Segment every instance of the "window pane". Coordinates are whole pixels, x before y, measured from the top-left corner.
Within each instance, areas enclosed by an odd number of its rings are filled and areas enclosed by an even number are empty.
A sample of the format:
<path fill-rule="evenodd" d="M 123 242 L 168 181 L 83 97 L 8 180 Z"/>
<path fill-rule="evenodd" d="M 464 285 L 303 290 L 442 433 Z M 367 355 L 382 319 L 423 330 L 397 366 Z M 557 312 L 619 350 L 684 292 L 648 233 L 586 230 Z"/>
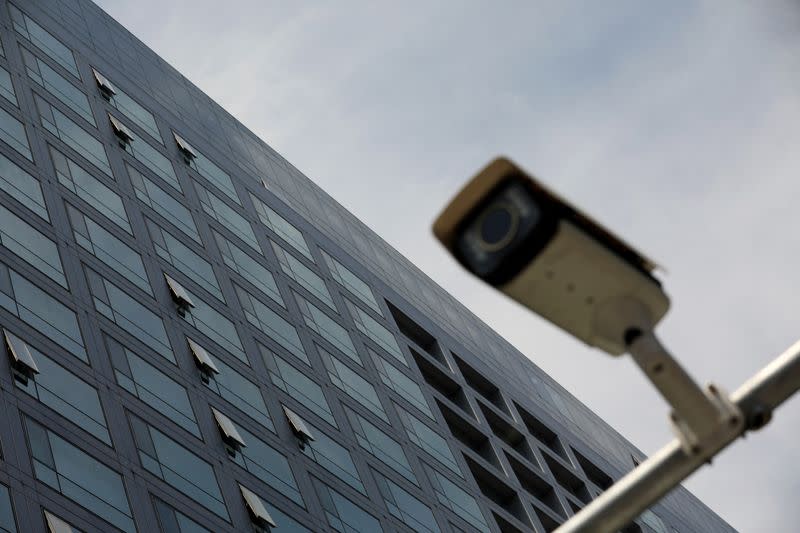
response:
<path fill-rule="evenodd" d="M 202 244 L 200 236 L 190 211 L 180 202 L 176 200 L 160 187 L 131 166 L 126 164 L 137 198 L 171 223 L 182 232 L 197 242 Z"/>
<path fill-rule="evenodd" d="M 211 264 L 184 244 L 170 233 L 148 219 L 145 219 L 151 237 L 158 255 L 221 301 L 225 301 Z"/>
<path fill-rule="evenodd" d="M 285 456 L 251 433 L 240 428 L 240 433 L 247 446 L 242 448 L 233 460 L 238 464 L 256 476 L 262 481 L 299 505 L 305 507 L 304 501 L 297 485 L 289 463 Z"/>
<path fill-rule="evenodd" d="M 21 122 L 2 108 L 0 108 L 0 139 L 31 161 L 33 160 L 28 140 L 24 126 Z"/>
<path fill-rule="evenodd" d="M 163 533 L 211 533 L 211 531 L 201 526 L 187 516 L 171 507 L 160 500 L 154 498 L 154 504 L 158 520 Z"/>
<path fill-rule="evenodd" d="M 325 513 L 326 522 L 336 531 L 343 533 L 375 533 L 384 531 L 377 519 L 341 494 L 322 482 L 312 477 L 312 481 Z"/>
<path fill-rule="evenodd" d="M 251 257 L 243 250 L 217 232 L 212 230 L 213 234 L 223 256 L 223 260 L 228 267 L 239 274 L 254 286 L 275 302 L 285 308 L 285 304 L 275 282 L 273 274 L 265 267 Z"/>
<path fill-rule="evenodd" d="M 333 426 L 339 428 L 321 387 L 316 383 L 283 359 L 267 349 L 261 349 L 262 355 L 272 383 L 285 392 L 315 414 Z"/>
<path fill-rule="evenodd" d="M 125 532 L 135 533 L 136 531 L 122 477 L 116 472 L 52 432 L 26 417 L 25 422 L 27 429 L 33 463 L 34 473 L 37 479 Z"/>
<path fill-rule="evenodd" d="M 314 441 L 309 441 L 302 449 L 303 453 L 327 470 L 361 493 L 367 494 L 351 456 L 348 450 L 306 421 L 314 437 Z"/>
<path fill-rule="evenodd" d="M 413 483 L 419 485 L 411 466 L 400 444 L 386 433 L 349 408 L 345 408 L 348 418 L 355 433 L 358 444 L 365 450 Z"/>
<path fill-rule="evenodd" d="M 305 527 L 285 513 L 281 511 L 267 502 L 263 502 L 266 508 L 274 521 L 278 524 L 276 528 L 271 528 L 269 533 L 313 533 L 312 531 Z"/>
<path fill-rule="evenodd" d="M 399 346 L 395 337 L 389 330 L 374 319 L 369 314 L 347 300 L 345 300 L 347 306 L 349 310 L 357 328 L 365 335 L 388 352 L 397 361 L 408 367 L 408 364 Z"/>
<path fill-rule="evenodd" d="M 41 272 L 64 287 L 68 288 L 67 282 L 56 243 L 0 204 L 0 244 L 36 268 Z"/>
<path fill-rule="evenodd" d="M 88 99 L 83 92 L 37 57 L 24 48 L 20 48 L 28 77 L 42 87 L 77 114 L 89 122 L 92 126 L 96 125 Z"/>
<path fill-rule="evenodd" d="M 418 532 L 439 533 L 440 530 L 429 507 L 411 494 L 378 472 L 373 471 L 382 497 L 390 513 L 407 525 L 413 530 Z"/>
<path fill-rule="evenodd" d="M 118 110 L 126 117 L 145 131 L 163 145 L 163 141 L 159 132 L 153 115 L 124 92 L 114 83 L 116 94 L 111 96 L 108 100 L 110 104 Z"/>
<path fill-rule="evenodd" d="M 339 359 L 322 348 L 317 346 L 318 351 L 327 370 L 329 378 L 333 384 L 361 405 L 386 422 L 389 421 L 386 413 L 382 406 L 374 386 Z"/>
<path fill-rule="evenodd" d="M 314 261 L 303 234 L 295 227 L 271 208 L 255 196 L 251 194 L 251 198 L 253 202 L 259 218 L 264 225 L 284 240 L 296 250 L 313 262 Z"/>
<path fill-rule="evenodd" d="M 125 151 L 127 152 L 167 183 L 178 191 L 182 190 L 171 161 L 159 151 L 148 143 L 145 139 L 132 132 L 133 139 L 129 142 L 125 144 Z"/>
<path fill-rule="evenodd" d="M 16 533 L 17 531 L 9 489 L 4 485 L 0 484 L 0 531 L 7 533 Z"/>
<path fill-rule="evenodd" d="M 404 409 L 399 406 L 395 406 L 406 430 L 409 440 L 421 448 L 449 469 L 460 477 L 464 477 L 458 465 L 446 440 L 422 421 Z"/>
<path fill-rule="evenodd" d="M 221 192 L 241 206 L 241 202 L 236 191 L 229 174 L 223 170 L 201 153 L 195 149 L 196 157 L 191 158 L 187 158 L 189 166 L 195 170 L 206 179 Z"/>
<path fill-rule="evenodd" d="M 0 304 L 14 314 L 85 362 L 88 361 L 76 315 L 72 310 L 55 299 L 47 293 L 11 269 L 0 263 Z"/>
<path fill-rule="evenodd" d="M 273 241 L 270 241 L 283 271 L 289 277 L 294 280 L 329 307 L 334 311 L 338 311 L 324 281 L 321 277 Z"/>
<path fill-rule="evenodd" d="M 262 302 L 234 283 L 236 292 L 248 321 L 287 350 L 301 358 L 306 359 L 305 352 L 295 327 Z"/>
<path fill-rule="evenodd" d="M 72 51 L 28 16 L 14 6 L 9 4 L 9 8 L 14 29 L 21 35 L 27 39 L 39 49 L 76 77 L 80 79 L 80 77 Z"/>
<path fill-rule="evenodd" d="M 42 122 L 42 126 L 110 177 L 113 176 L 103 144 L 71 119 L 36 94 L 35 101 Z"/>
<path fill-rule="evenodd" d="M 135 417 L 131 416 L 131 423 L 141 463 L 143 467 L 176 489 L 182 492 L 222 518 L 229 520 L 228 512 L 212 467 L 199 457 L 158 430 Z"/>
<path fill-rule="evenodd" d="M 302 297 L 295 293 L 296 300 L 300 308 L 301 313 L 307 326 L 324 338 L 340 350 L 352 360 L 362 366 L 364 366 L 346 329 Z"/>
<path fill-rule="evenodd" d="M 274 426 L 260 390 L 258 386 L 218 358 L 209 354 L 220 373 L 210 375 L 207 387 L 247 415 L 271 431 L 275 431 Z"/>
<path fill-rule="evenodd" d="M 153 312 L 115 285 L 93 271 L 86 269 L 87 277 L 95 308 L 99 312 L 171 362 L 176 363 L 162 318 Z"/>
<path fill-rule="evenodd" d="M 249 364 L 234 323 L 221 313 L 205 302 L 189 290 L 185 289 L 194 303 L 194 307 L 189 308 L 183 317 L 185 321 L 191 324 L 201 332 L 246 364 Z"/>
<path fill-rule="evenodd" d="M 121 197 L 67 156 L 50 146 L 50 152 L 59 182 L 100 213 L 132 236 L 132 232 L 127 214 Z"/>
<path fill-rule="evenodd" d="M 333 278 L 355 296 L 375 311 L 382 315 L 380 307 L 370 287 L 360 278 L 338 261 L 321 249 L 322 255 L 326 263 Z"/>
<path fill-rule="evenodd" d="M 477 529 L 486 532 L 490 531 L 482 512 L 475 499 L 465 491 L 439 472 L 428 466 L 423 463 L 438 499 L 440 503 L 447 507 Z"/>
<path fill-rule="evenodd" d="M 397 369 L 373 351 L 369 350 L 372 356 L 380 376 L 384 384 L 427 416 L 433 420 L 435 419 L 431 410 L 419 385 L 410 378 Z"/>
<path fill-rule="evenodd" d="M 18 107 L 18 102 L 12 80 L 9 72 L 4 68 L 0 67 L 0 95 L 14 105 Z"/>
<path fill-rule="evenodd" d="M 39 181 L 5 156 L 0 153 L 0 189 L 4 192 L 24 205 L 36 214 L 49 222 L 49 217 Z"/>
<path fill-rule="evenodd" d="M 204 187 L 195 180 L 195 187 L 204 211 L 211 217 L 242 240 L 249 246 L 261 254 L 261 250 L 251 225 L 248 221 L 233 209 Z"/>
<path fill-rule="evenodd" d="M 67 211 L 73 231 L 73 235 L 78 245 L 96 257 L 105 264 L 147 293 L 152 295 L 150 284 L 140 255 L 121 240 L 101 227 L 97 222 L 67 204 Z"/>
<path fill-rule="evenodd" d="M 201 436 L 190 400 L 185 388 L 152 365 L 112 338 L 105 336 L 107 350 L 112 363 L 116 380 L 119 385 L 151 407 L 197 437 Z"/>

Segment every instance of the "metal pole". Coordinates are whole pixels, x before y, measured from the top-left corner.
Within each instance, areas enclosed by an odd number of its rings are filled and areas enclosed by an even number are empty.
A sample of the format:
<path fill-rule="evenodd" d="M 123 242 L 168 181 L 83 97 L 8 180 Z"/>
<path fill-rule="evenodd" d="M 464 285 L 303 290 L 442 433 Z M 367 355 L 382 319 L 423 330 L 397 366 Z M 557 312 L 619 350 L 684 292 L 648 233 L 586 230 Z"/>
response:
<path fill-rule="evenodd" d="M 624 477 L 557 529 L 555 533 L 613 533 L 623 528 L 720 451 L 748 430 L 757 430 L 768 423 L 774 410 L 800 389 L 800 340 L 781 355 L 743 384 L 730 398 L 741 410 L 745 417 L 745 428 L 718 445 L 703 449 L 701 453 L 688 455 L 678 439 L 673 440 Z"/>

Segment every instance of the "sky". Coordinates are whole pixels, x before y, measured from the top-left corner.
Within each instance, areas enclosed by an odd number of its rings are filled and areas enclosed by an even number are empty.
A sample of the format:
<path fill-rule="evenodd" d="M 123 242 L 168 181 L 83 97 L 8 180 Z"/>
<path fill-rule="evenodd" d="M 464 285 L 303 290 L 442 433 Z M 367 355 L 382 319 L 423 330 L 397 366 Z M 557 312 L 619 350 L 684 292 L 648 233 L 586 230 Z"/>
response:
<path fill-rule="evenodd" d="M 731 391 L 800 337 L 797 307 L 800 212 L 794 207 L 800 188 L 800 4 L 792 0 L 750 1 L 594 2 L 546 1 L 460 2 L 277 2 L 269 0 L 229 0 L 224 10 L 213 0 L 98 0 L 98 4 L 130 30 L 647 454 L 669 441 L 666 406 L 628 358 L 612 358 L 583 345 L 465 274 L 433 240 L 429 227 L 439 211 L 464 182 L 495 155 L 506 154 L 666 267 L 661 276 L 673 306 L 657 330 L 662 340 L 700 382 L 712 381 Z M 781 408 L 768 428 L 736 443 L 688 481 L 687 488 L 743 533 L 797 531 L 800 487 L 800 397 Z"/>

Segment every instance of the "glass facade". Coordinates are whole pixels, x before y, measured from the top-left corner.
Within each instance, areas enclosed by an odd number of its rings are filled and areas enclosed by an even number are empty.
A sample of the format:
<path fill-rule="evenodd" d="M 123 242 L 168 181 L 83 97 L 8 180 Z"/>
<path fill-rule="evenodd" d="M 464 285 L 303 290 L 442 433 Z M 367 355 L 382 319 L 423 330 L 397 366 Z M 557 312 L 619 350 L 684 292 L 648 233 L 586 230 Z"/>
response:
<path fill-rule="evenodd" d="M 14 336 L 0 363 L 0 532 L 44 533 L 65 524 L 73 530 L 159 533 L 308 532 L 374 533 L 384 531 L 523 533 L 550 531 L 630 469 L 639 452 L 293 167 L 89 0 L 0 0 L 0 197 L 0 327 Z M 733 531 L 682 488 L 641 516 L 629 531 Z M 254 523 L 268 514 L 276 526 Z"/>

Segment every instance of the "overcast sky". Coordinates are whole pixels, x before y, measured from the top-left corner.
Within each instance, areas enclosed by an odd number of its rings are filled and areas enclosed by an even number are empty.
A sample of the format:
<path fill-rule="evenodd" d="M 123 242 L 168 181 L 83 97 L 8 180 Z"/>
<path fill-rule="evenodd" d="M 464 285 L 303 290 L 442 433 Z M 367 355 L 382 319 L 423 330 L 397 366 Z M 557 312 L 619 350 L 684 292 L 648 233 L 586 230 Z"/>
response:
<path fill-rule="evenodd" d="M 276 2 L 261 0 L 203 0 L 99 0 L 101 6 L 433 278 L 645 452 L 653 452 L 669 439 L 666 407 L 627 359 L 614 359 L 587 348 L 465 275 L 433 241 L 429 227 L 438 211 L 465 180 L 493 156 L 506 153 L 667 267 L 664 280 L 674 305 L 660 328 L 662 339 L 700 380 L 713 380 L 731 391 L 800 336 L 797 271 L 800 257 L 800 87 L 800 5 L 797 1 L 593 2 Z M 781 408 L 770 427 L 736 444 L 688 482 L 689 489 L 742 532 L 795 532 L 800 522 L 800 400 Z"/>

